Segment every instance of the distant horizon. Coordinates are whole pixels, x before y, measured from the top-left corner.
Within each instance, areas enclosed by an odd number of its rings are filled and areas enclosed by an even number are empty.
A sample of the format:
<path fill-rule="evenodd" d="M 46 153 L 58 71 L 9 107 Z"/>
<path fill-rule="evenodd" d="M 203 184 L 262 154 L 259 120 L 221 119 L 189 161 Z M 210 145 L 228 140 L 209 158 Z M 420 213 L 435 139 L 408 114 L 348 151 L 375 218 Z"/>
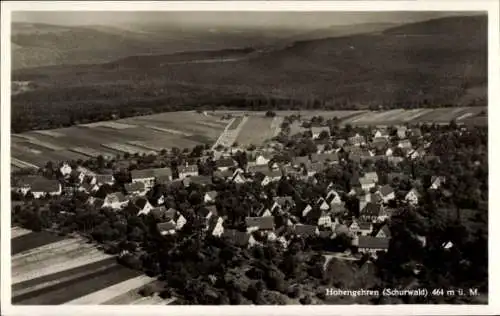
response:
<path fill-rule="evenodd" d="M 391 23 L 398 24 L 411 23 L 446 17 L 482 15 L 486 12 L 472 11 L 455 12 L 451 11 L 411 11 L 373 12 L 340 12 L 336 11 L 324 12 L 252 12 L 232 11 L 228 12 L 214 11 L 192 11 L 178 12 L 170 11 L 154 12 L 146 11 L 134 12 L 122 11 L 110 13 L 110 11 L 87 11 L 83 12 L 67 11 L 18 11 L 12 13 L 12 23 L 26 23 L 81 27 L 96 25 L 123 28 L 128 26 L 153 25 L 172 25 L 188 27 L 221 27 L 254 28 L 310 29 L 335 26 L 344 26 L 360 24 Z"/>

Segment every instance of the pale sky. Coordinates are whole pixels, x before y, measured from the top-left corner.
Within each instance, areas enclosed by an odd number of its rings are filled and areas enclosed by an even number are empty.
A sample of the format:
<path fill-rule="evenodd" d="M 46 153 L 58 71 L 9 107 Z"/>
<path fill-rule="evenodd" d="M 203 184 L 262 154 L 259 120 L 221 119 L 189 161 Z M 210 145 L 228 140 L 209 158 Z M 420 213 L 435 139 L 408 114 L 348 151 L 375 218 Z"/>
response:
<path fill-rule="evenodd" d="M 407 12 L 245 12 L 241 11 L 235 12 L 151 12 L 144 11 L 138 12 L 123 11 L 119 12 L 91 11 L 70 12 L 60 11 L 55 12 L 45 11 L 18 11 L 12 13 L 12 21 L 17 22 L 42 23 L 61 25 L 105 25 L 116 26 L 140 23 L 165 23 L 181 25 L 205 26 L 209 27 L 218 26 L 253 27 L 318 28 L 333 25 L 386 22 L 397 23 L 413 22 L 446 16 L 459 15 L 473 15 L 473 12 Z"/>

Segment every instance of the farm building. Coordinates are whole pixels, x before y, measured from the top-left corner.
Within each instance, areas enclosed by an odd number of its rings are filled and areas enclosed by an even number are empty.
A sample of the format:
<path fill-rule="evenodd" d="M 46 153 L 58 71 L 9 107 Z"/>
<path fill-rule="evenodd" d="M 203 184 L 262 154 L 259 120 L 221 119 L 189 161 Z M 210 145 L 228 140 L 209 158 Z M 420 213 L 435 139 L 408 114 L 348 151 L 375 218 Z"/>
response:
<path fill-rule="evenodd" d="M 314 237 L 319 235 L 319 230 L 317 226 L 313 225 L 302 225 L 298 224 L 294 226 L 294 232 L 297 236 L 302 237 Z"/>
<path fill-rule="evenodd" d="M 380 204 L 370 202 L 361 210 L 360 215 L 360 219 L 364 221 L 376 221 L 381 214 L 382 213 L 382 209 Z"/>
<path fill-rule="evenodd" d="M 390 185 L 383 185 L 379 190 L 380 195 L 383 200 L 384 203 L 386 203 L 391 200 L 395 198 L 395 193 L 393 189 Z"/>
<path fill-rule="evenodd" d="M 139 170 L 132 170 L 131 173 L 132 182 L 134 183 L 138 182 L 142 182 L 145 186 L 147 190 L 151 189 L 155 184 L 156 179 L 160 177 L 163 179 L 167 178 L 172 181 L 172 170 L 168 167 L 166 168 L 145 169 Z"/>
<path fill-rule="evenodd" d="M 117 193 L 113 193 L 109 194 L 105 197 L 103 207 L 109 207 L 114 209 L 118 209 L 121 208 L 129 202 L 128 198 L 120 192 L 115 192 Z"/>
<path fill-rule="evenodd" d="M 227 170 L 236 166 L 236 162 L 231 158 L 229 157 L 226 157 L 216 160 L 216 168 L 220 171 L 227 171 Z"/>
<path fill-rule="evenodd" d="M 319 139 L 322 134 L 322 133 L 327 137 L 331 136 L 330 135 L 330 130 L 328 126 L 323 126 L 319 127 L 311 127 L 312 138 L 315 139 Z"/>
<path fill-rule="evenodd" d="M 247 232 L 252 233 L 250 232 L 261 230 L 274 230 L 275 223 L 274 222 L 274 216 L 267 216 L 265 217 L 246 217 L 245 220 L 246 225 L 247 229 Z"/>
<path fill-rule="evenodd" d="M 239 231 L 234 229 L 224 229 L 223 233 L 221 235 L 222 238 L 226 238 L 230 242 L 238 246 L 245 246 L 249 247 L 253 246 L 256 242 L 252 235 L 250 233 L 244 232 Z"/>
<path fill-rule="evenodd" d="M 357 247 L 359 252 L 368 254 L 376 257 L 376 253 L 380 251 L 386 252 L 388 250 L 390 238 L 380 238 L 369 236 L 356 236 L 353 241 L 353 246 Z"/>
<path fill-rule="evenodd" d="M 20 178 L 12 185 L 12 190 L 19 193 L 25 195 L 29 192 L 33 193 L 34 198 L 38 199 L 46 195 L 51 195 L 53 196 L 62 194 L 62 187 L 58 180 L 52 180 L 39 176 L 25 176 Z"/>
<path fill-rule="evenodd" d="M 187 165 L 180 166 L 178 169 L 179 178 L 182 179 L 192 176 L 198 176 L 198 166 L 196 165 L 191 165 L 185 164 Z"/>

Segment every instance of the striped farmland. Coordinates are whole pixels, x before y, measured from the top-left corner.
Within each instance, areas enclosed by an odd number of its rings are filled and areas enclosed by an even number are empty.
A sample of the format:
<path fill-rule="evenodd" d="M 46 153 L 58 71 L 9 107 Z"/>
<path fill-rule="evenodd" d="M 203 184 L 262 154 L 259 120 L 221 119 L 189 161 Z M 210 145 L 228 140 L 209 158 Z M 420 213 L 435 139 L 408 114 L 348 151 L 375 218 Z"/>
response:
<path fill-rule="evenodd" d="M 164 300 L 157 296 L 143 297 L 139 294 L 139 290 L 154 283 L 156 289 L 164 283 L 144 275 L 140 271 L 132 270 L 118 264 L 115 257 L 104 253 L 91 244 L 80 238 L 61 237 L 47 232 L 36 233 L 17 227 L 12 227 L 11 232 L 12 257 L 11 259 L 12 305 L 56 305 L 60 304 L 79 305 L 164 305 L 169 304 L 176 299 Z"/>

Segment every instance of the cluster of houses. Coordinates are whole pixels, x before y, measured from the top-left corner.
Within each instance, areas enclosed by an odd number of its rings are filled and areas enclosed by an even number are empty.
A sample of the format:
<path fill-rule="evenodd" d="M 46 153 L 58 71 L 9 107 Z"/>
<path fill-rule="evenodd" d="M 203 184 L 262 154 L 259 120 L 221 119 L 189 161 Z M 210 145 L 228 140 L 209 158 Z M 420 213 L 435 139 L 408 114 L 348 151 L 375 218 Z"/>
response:
<path fill-rule="evenodd" d="M 200 175 L 197 165 L 182 165 L 178 167 L 178 178 L 174 180 L 171 168 L 163 168 L 131 170 L 131 182 L 124 185 L 124 191 L 107 194 L 103 199 L 92 196 L 103 184 L 112 185 L 116 182 L 112 174 L 96 174 L 82 167 L 73 169 L 67 164 L 61 165 L 60 174 L 76 183 L 69 188 L 90 194 L 87 203 L 99 208 L 105 207 L 134 212 L 139 216 L 151 214 L 158 220 L 157 228 L 163 235 L 176 234 L 187 222 L 186 216 L 177 210 L 165 207 L 165 195 L 151 202 L 144 196 L 157 184 L 188 187 L 194 183 L 208 188 L 215 178 L 239 184 L 254 181 L 264 187 L 285 177 L 294 177 L 306 180 L 314 179 L 314 175 L 325 170 L 328 166 L 341 163 L 342 152 L 348 155 L 348 159 L 361 162 L 365 159 L 386 159 L 390 162 L 396 163 L 406 158 L 413 159 L 426 156 L 425 149 L 429 144 L 415 149 L 407 138 L 410 135 L 421 137 L 419 129 L 410 130 L 405 127 L 399 127 L 397 131 L 398 142 L 396 147 L 391 147 L 388 134 L 381 130 L 376 130 L 371 141 L 358 134 L 348 138 L 335 140 L 335 146 L 328 150 L 318 145 L 318 152 L 308 156 L 294 157 L 290 163 L 273 163 L 274 151 L 259 151 L 254 153 L 246 169 L 239 168 L 235 160 L 229 155 L 220 155 L 215 161 L 216 168 L 212 176 Z M 350 237 L 353 245 L 361 252 L 374 255 L 379 251 L 387 251 L 391 237 L 389 228 L 386 223 L 393 211 L 387 206 L 390 201 L 396 198 L 394 188 L 389 185 L 379 185 L 379 175 L 375 172 L 365 172 L 352 186 L 351 192 L 335 192 L 333 183 L 329 185 L 323 196 L 313 203 L 307 204 L 299 213 L 293 197 L 288 196 L 274 197 L 274 204 L 268 207 L 262 205 L 261 209 L 245 219 L 246 231 L 225 227 L 228 218 L 219 215 L 215 206 L 217 191 L 205 190 L 203 198 L 204 205 L 195 212 L 206 220 L 205 230 L 209 234 L 219 237 L 227 237 L 239 246 L 252 246 L 265 239 L 279 241 L 285 248 L 293 237 L 313 237 L 331 239 L 343 234 Z M 38 176 L 30 176 L 16 179 L 12 189 L 22 194 L 32 193 L 35 199 L 47 195 L 56 196 L 66 191 L 58 180 L 51 180 Z M 341 194 L 354 195 L 359 199 L 360 216 L 356 218 L 348 216 Z M 406 193 L 404 200 L 413 206 L 419 203 L 420 194 L 415 188 Z M 312 128 L 312 137 L 316 139 L 322 134 L 329 133 L 329 128 Z M 437 189 L 445 181 L 443 177 L 435 176 L 432 180 L 432 188 Z M 395 155 L 397 150 L 404 155 Z M 392 176 L 405 177 L 401 174 Z"/>

